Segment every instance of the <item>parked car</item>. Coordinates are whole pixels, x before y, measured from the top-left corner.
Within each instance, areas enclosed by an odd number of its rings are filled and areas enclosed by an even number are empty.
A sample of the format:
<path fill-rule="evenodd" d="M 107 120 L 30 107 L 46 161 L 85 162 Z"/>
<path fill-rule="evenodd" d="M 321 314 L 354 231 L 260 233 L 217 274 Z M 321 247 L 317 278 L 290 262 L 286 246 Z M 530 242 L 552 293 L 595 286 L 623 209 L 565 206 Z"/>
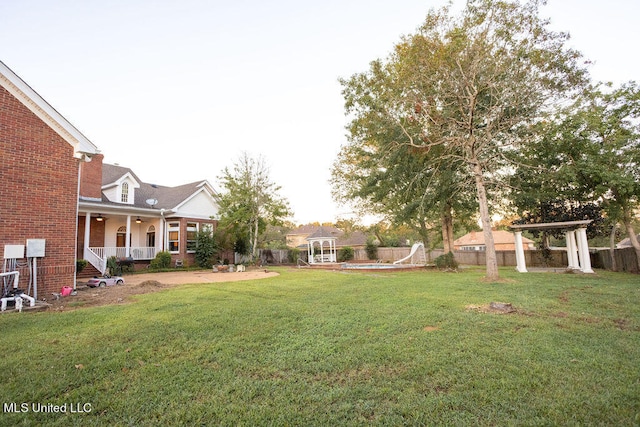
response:
<path fill-rule="evenodd" d="M 101 277 L 94 277 L 88 280 L 87 285 L 88 286 L 93 288 L 98 286 L 101 287 L 116 285 L 120 285 L 124 284 L 124 279 L 119 276 L 115 276 L 105 275 Z"/>

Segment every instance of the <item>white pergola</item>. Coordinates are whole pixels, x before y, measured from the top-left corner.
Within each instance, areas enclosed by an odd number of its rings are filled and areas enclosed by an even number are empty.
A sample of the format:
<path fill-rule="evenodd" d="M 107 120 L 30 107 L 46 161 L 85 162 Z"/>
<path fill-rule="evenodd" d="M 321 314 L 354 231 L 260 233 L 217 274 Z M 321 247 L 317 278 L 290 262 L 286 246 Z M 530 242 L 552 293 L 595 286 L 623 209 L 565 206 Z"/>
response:
<path fill-rule="evenodd" d="M 583 220 L 579 221 L 573 221 L 549 223 L 513 225 L 509 227 L 514 230 L 515 238 L 515 242 L 517 270 L 522 273 L 527 272 L 523 245 L 522 244 L 522 230 L 542 230 L 557 229 L 564 230 L 566 241 L 566 247 L 569 269 L 578 270 L 584 273 L 594 273 L 591 266 L 586 230 L 587 225 L 593 220 Z"/>
<path fill-rule="evenodd" d="M 336 237 L 323 227 L 320 227 L 318 230 L 306 239 L 308 243 L 308 259 L 310 264 L 323 263 L 333 263 L 337 262 Z M 314 248 L 317 243 L 319 245 L 320 253 L 314 256 Z M 327 243 L 328 248 L 324 247 Z"/>

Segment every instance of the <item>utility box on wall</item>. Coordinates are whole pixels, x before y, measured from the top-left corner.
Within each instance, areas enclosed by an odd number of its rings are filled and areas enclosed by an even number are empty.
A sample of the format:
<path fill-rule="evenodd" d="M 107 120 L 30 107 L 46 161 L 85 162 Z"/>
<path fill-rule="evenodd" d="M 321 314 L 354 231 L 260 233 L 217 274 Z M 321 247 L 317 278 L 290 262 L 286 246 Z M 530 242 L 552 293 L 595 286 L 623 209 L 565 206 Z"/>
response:
<path fill-rule="evenodd" d="M 27 239 L 27 258 L 33 258 L 40 257 L 40 258 L 45 256 L 45 239 Z"/>
<path fill-rule="evenodd" d="M 25 249 L 24 245 L 5 245 L 4 248 L 4 259 L 19 259 L 24 258 L 24 249 Z"/>

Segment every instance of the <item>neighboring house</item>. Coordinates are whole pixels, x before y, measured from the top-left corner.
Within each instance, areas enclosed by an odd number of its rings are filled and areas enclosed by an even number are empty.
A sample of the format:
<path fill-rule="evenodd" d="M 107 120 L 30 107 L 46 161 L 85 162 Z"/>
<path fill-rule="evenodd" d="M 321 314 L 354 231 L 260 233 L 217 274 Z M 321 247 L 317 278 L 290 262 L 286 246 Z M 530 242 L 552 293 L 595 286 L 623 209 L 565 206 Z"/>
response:
<path fill-rule="evenodd" d="M 114 256 L 119 259 L 127 259 L 137 262 L 149 262 L 161 251 L 169 251 L 175 264 L 191 265 L 195 263 L 196 236 L 198 231 L 216 231 L 218 208 L 215 189 L 205 180 L 174 187 L 166 187 L 143 182 L 131 169 L 117 165 L 102 164 L 102 155 L 97 155 L 92 162 L 83 164 L 81 172 L 80 197 L 78 213 L 78 257 L 85 259 L 99 271 L 104 272 L 108 258 Z"/>
<path fill-rule="evenodd" d="M 473 231 L 453 241 L 454 243 L 454 250 L 465 251 L 485 251 L 486 247 L 484 237 L 484 233 L 481 231 Z M 493 234 L 495 249 L 498 251 L 515 251 L 515 235 L 511 232 L 500 230 L 494 230 Z M 535 249 L 535 243 L 531 240 L 523 236 L 522 239 L 524 250 L 531 250 Z"/>
<path fill-rule="evenodd" d="M 631 241 L 632 240 L 628 237 L 624 239 L 617 244 L 616 243 L 616 248 L 623 248 L 632 247 Z M 639 233 L 636 237 L 640 242 L 640 235 Z"/>
<path fill-rule="evenodd" d="M 79 168 L 99 152 L 97 147 L 63 117 L 36 92 L 2 62 L 0 62 L 0 254 L 7 265 L 5 248 L 8 244 L 12 248 L 24 246 L 26 255 L 27 247 L 35 242 L 44 250 L 44 256 L 36 258 L 38 298 L 49 297 L 51 292 L 59 292 L 62 286 L 73 286 L 75 281 L 76 262 L 76 244 Z M 10 257 L 16 260 L 16 265 L 22 265 L 19 288 L 27 290 L 29 271 L 25 266 L 28 260 Z"/>

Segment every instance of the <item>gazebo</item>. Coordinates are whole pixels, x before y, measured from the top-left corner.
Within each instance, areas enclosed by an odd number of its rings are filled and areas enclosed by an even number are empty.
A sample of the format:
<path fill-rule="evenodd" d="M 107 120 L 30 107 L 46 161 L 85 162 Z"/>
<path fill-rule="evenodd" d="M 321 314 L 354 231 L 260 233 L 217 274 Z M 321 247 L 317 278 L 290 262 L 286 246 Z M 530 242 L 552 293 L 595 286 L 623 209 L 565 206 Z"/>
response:
<path fill-rule="evenodd" d="M 336 249 L 336 243 L 337 237 L 324 227 L 320 227 L 315 233 L 306 238 L 308 249 L 308 259 L 310 264 L 323 263 L 333 263 L 337 262 Z M 314 255 L 315 247 L 319 245 L 319 253 Z"/>
<path fill-rule="evenodd" d="M 522 244 L 522 230 L 563 230 L 565 234 L 568 265 L 568 269 L 578 270 L 584 273 L 594 273 L 591 266 L 586 230 L 587 225 L 593 220 L 581 220 L 579 221 L 571 221 L 550 223 L 511 225 L 510 228 L 514 230 L 515 238 L 517 270 L 522 273 L 527 272 L 524 252 Z"/>

